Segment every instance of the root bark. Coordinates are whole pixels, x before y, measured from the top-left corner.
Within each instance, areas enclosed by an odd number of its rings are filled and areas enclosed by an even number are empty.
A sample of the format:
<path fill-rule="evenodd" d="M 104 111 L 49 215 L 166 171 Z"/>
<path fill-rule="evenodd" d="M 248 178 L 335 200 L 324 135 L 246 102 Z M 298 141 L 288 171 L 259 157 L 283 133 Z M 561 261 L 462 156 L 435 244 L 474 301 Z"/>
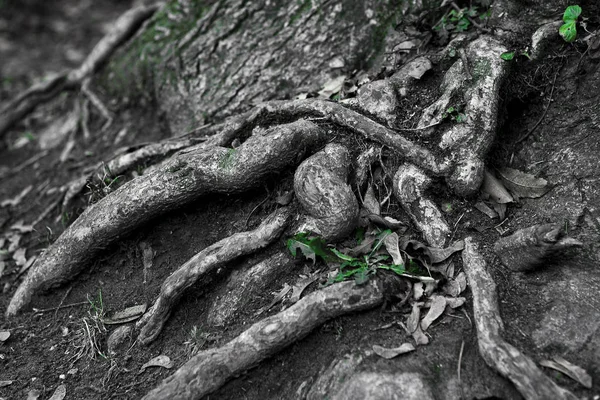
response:
<path fill-rule="evenodd" d="M 487 271 L 487 266 L 484 258 L 479 252 L 476 244 L 472 238 L 466 238 L 463 253 L 463 263 L 473 295 L 473 307 L 480 354 L 487 364 L 512 382 L 524 398 L 528 400 L 561 399 L 576 400 L 576 396 L 556 384 L 540 370 L 532 360 L 502 338 L 503 323 L 500 314 L 497 298 L 496 287 L 492 277 Z"/>
<path fill-rule="evenodd" d="M 76 69 L 58 75 L 46 82 L 34 85 L 13 100 L 0 111 L 0 138 L 4 135 L 11 127 L 35 109 L 38 105 L 51 100 L 63 90 L 70 90 L 80 87 L 85 79 L 89 77 L 98 70 L 122 43 L 133 35 L 142 23 L 151 16 L 159 8 L 160 3 L 149 5 L 142 5 L 127 11 L 116 21 L 109 33 L 102 38 L 84 61 L 81 66 Z"/>
<path fill-rule="evenodd" d="M 310 149 L 321 143 L 326 135 L 316 125 L 308 121 L 301 120 L 289 124 L 276 126 L 251 137 L 237 149 L 214 147 L 207 149 L 191 147 L 176 154 L 162 167 L 130 181 L 86 210 L 36 262 L 13 296 L 6 313 L 8 317 L 14 315 L 28 305 L 34 292 L 39 289 L 46 289 L 72 278 L 85 267 L 85 263 L 101 250 L 150 219 L 189 203 L 203 195 L 214 193 L 232 194 L 239 193 L 262 184 L 266 177 L 298 163 Z"/>
<path fill-rule="evenodd" d="M 198 399 L 216 390 L 230 379 L 255 365 L 264 359 L 273 355 L 285 347 L 307 335 L 313 329 L 330 319 L 344 314 L 372 308 L 383 302 L 385 291 L 391 289 L 385 287 L 381 280 L 373 279 L 360 287 L 351 282 L 343 282 L 312 293 L 284 311 L 261 320 L 227 344 L 221 347 L 204 351 L 193 357 L 171 376 L 164 380 L 160 385 L 145 396 L 144 400 L 161 399 Z"/>
<path fill-rule="evenodd" d="M 265 247 L 279 237 L 287 225 L 291 216 L 287 207 L 276 211 L 267 218 L 259 227 L 252 231 L 237 233 L 210 246 L 198 253 L 169 276 L 162 285 L 160 294 L 152 307 L 137 324 L 141 329 L 138 339 L 142 344 L 148 344 L 158 336 L 170 315 L 173 308 L 186 290 L 193 285 L 204 276 L 210 273 L 219 267 L 243 255 L 248 254 Z"/>

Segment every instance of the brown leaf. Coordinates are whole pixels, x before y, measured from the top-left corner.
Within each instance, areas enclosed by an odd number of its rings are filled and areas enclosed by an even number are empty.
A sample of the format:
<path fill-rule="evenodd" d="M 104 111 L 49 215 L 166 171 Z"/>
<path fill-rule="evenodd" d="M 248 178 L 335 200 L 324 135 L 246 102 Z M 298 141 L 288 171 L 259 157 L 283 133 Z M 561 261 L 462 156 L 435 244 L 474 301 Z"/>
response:
<path fill-rule="evenodd" d="M 374 191 L 371 185 L 370 185 L 367 190 L 364 197 L 363 204 L 363 205 L 371 214 L 380 215 L 380 205 L 374 193 Z"/>
<path fill-rule="evenodd" d="M 476 209 L 488 216 L 490 219 L 496 218 L 499 216 L 497 212 L 492 209 L 486 204 L 482 201 L 479 201 L 474 205 Z"/>
<path fill-rule="evenodd" d="M 499 170 L 498 171 L 503 183 L 513 194 L 516 198 L 539 198 L 548 192 L 551 188 L 546 180 L 542 178 L 537 178 L 533 175 L 511 168 L 504 168 Z"/>
<path fill-rule="evenodd" d="M 0 331 L 0 342 L 5 342 L 10 336 L 10 332 L 8 331 Z"/>
<path fill-rule="evenodd" d="M 123 324 L 137 319 L 143 315 L 147 308 L 147 304 L 141 304 L 143 305 L 138 305 L 127 308 L 121 311 L 116 312 L 110 317 L 104 319 L 103 322 L 108 325 Z"/>
<path fill-rule="evenodd" d="M 394 232 L 384 238 L 383 243 L 386 249 L 392 258 L 394 265 L 404 265 L 403 259 L 399 249 L 398 242 L 399 238 L 397 233 Z"/>
<path fill-rule="evenodd" d="M 588 374 L 586 370 L 578 366 L 573 364 L 562 358 L 557 356 L 553 361 L 549 360 L 542 360 L 539 364 L 543 366 L 557 370 L 563 373 L 581 384 L 588 389 L 592 389 L 592 377 Z"/>
<path fill-rule="evenodd" d="M 485 172 L 484 179 L 482 187 L 482 191 L 490 196 L 491 199 L 497 203 L 503 204 L 513 202 L 513 198 L 502 183 L 502 182 L 495 177 L 490 171 L 486 169 Z"/>
<path fill-rule="evenodd" d="M 143 365 L 142 366 L 139 373 L 143 373 L 147 368 L 152 367 L 160 367 L 168 369 L 170 369 L 173 367 L 173 363 L 169 357 L 165 355 L 160 355 L 156 357 L 155 357 Z"/>
<path fill-rule="evenodd" d="M 460 240 L 460 241 L 455 242 L 450 246 L 444 249 L 429 247 L 429 249 L 431 256 L 431 263 L 434 264 L 444 261 L 448 258 L 454 253 L 460 251 L 464 250 L 464 241 Z"/>
<path fill-rule="evenodd" d="M 66 394 L 66 386 L 63 384 L 62 384 L 58 386 L 49 400 L 62 400 L 65 398 Z"/>
<path fill-rule="evenodd" d="M 432 323 L 440 316 L 442 315 L 446 307 L 446 301 L 444 297 L 440 296 L 433 296 L 431 300 L 431 305 L 429 310 L 426 316 L 421 321 L 420 326 L 423 331 L 427 330 Z"/>
<path fill-rule="evenodd" d="M 395 348 L 387 348 L 377 345 L 373 345 L 373 351 L 378 355 L 386 359 L 391 359 L 399 355 L 407 353 L 415 350 L 415 347 L 410 343 L 405 343 L 400 346 Z"/>

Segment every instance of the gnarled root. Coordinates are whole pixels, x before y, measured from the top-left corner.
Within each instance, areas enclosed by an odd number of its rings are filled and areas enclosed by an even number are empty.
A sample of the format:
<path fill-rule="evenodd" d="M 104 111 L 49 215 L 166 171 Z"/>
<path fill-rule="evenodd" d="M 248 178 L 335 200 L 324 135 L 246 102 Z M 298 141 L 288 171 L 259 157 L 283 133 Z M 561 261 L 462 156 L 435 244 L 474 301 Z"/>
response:
<path fill-rule="evenodd" d="M 167 378 L 156 388 L 146 395 L 143 399 L 198 399 L 221 387 L 226 381 L 305 336 L 316 327 L 328 320 L 344 314 L 372 308 L 382 303 L 386 290 L 393 290 L 393 282 L 382 279 L 372 279 L 366 285 L 358 286 L 351 282 L 343 282 L 314 292 L 280 313 L 261 320 L 227 344 L 219 348 L 206 350 L 196 355 L 171 376 Z M 384 287 L 389 284 L 390 288 Z"/>
<path fill-rule="evenodd" d="M 86 262 L 100 250 L 111 244 L 119 237 L 131 231 L 152 218 L 186 204 L 207 193 L 238 193 L 260 185 L 266 177 L 298 162 L 310 148 L 319 144 L 324 137 L 324 132 L 311 122 L 301 120 L 293 123 L 273 127 L 251 137 L 237 149 L 218 147 L 202 150 L 193 146 L 172 156 L 164 166 L 129 182 L 87 209 L 36 262 L 13 296 L 6 313 L 8 317 L 14 315 L 28 305 L 34 292 L 39 289 L 44 289 L 70 279 L 84 268 Z"/>
<path fill-rule="evenodd" d="M 466 238 L 463 253 L 463 263 L 473 295 L 473 307 L 478 339 L 479 350 L 482 357 L 489 366 L 510 380 L 525 399 L 539 400 L 548 399 L 577 399 L 572 393 L 560 387 L 544 374 L 533 361 L 503 339 L 501 335 L 503 327 L 497 300 L 496 286 L 492 278 L 486 269 L 485 259 L 479 254 L 477 247 L 472 238 Z"/>
<path fill-rule="evenodd" d="M 273 212 L 259 227 L 252 231 L 237 233 L 206 248 L 190 259 L 168 277 L 163 284 L 158 298 L 151 308 L 137 324 L 141 329 L 138 339 L 142 344 L 148 344 L 157 337 L 171 313 L 172 309 L 186 290 L 194 284 L 202 277 L 219 267 L 236 258 L 253 252 L 266 246 L 279 237 L 287 225 L 290 218 L 290 212 L 286 207 Z"/>
<path fill-rule="evenodd" d="M 413 165 L 405 164 L 399 168 L 394 178 L 393 186 L 395 195 L 405 211 L 409 215 L 428 243 L 434 247 L 443 248 L 450 231 L 441 213 L 433 201 L 423 196 L 424 192 L 431 183 L 431 179 L 421 170 Z"/>
<path fill-rule="evenodd" d="M 457 195 L 466 196 L 476 193 L 483 181 L 484 169 L 483 159 L 488 151 L 495 137 L 500 88 L 505 78 L 508 65 L 499 55 L 508 50 L 491 36 L 485 36 L 467 45 L 465 57 L 456 61 L 454 65 L 446 72 L 442 86 L 442 96 L 425 110 L 419 122 L 419 127 L 431 126 L 442 121 L 449 107 L 464 104 L 463 112 L 466 120 L 452 124 L 451 128 L 444 132 L 438 146 L 449 155 L 446 161 L 452 170 L 446 176 L 447 183 Z"/>
<path fill-rule="evenodd" d="M 573 247 L 581 246 L 582 243 L 574 239 L 566 237 L 561 224 L 541 224 L 522 229 L 509 236 L 501 238 L 494 244 L 494 251 L 499 257 L 503 265 L 513 271 L 521 272 L 533 270 L 544 262 L 548 258 L 560 251 Z"/>
<path fill-rule="evenodd" d="M 119 17 L 110 31 L 98 43 L 79 68 L 60 74 L 46 82 L 34 85 L 16 98 L 0 111 L 0 138 L 10 127 L 32 111 L 40 104 L 49 101 L 63 90 L 77 88 L 101 66 L 123 42 L 134 34 L 143 21 L 151 17 L 159 7 L 160 3 L 149 5 L 142 5 L 129 10 Z"/>
<path fill-rule="evenodd" d="M 302 207 L 307 214 L 306 220 L 298 230 L 303 231 L 309 231 L 319 234 L 327 242 L 331 242 L 345 238 L 354 230 L 358 221 L 359 210 L 357 201 L 350 187 L 346 182 L 348 175 L 350 163 L 349 151 L 343 146 L 336 144 L 329 144 L 324 149 L 305 160 L 298 168 L 294 177 L 294 189 L 297 197 Z"/>

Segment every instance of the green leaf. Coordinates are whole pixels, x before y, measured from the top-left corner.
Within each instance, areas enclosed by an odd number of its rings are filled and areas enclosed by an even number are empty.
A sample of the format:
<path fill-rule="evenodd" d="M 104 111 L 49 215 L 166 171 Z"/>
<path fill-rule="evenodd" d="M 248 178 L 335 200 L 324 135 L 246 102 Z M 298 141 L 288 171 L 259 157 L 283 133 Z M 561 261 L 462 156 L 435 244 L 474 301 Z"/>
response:
<path fill-rule="evenodd" d="M 559 33 L 563 38 L 566 42 L 570 43 L 574 41 L 577 35 L 576 25 L 575 21 L 569 21 L 562 25 L 559 29 Z"/>
<path fill-rule="evenodd" d="M 331 251 L 340 259 L 344 261 L 351 262 L 357 259 L 354 258 L 341 252 L 334 248 L 332 248 Z"/>
<path fill-rule="evenodd" d="M 506 60 L 504 61 L 509 61 L 513 60 L 514 56 L 515 56 L 515 52 L 513 51 L 509 52 L 505 52 L 500 55 L 501 59 Z"/>
<path fill-rule="evenodd" d="M 580 15 L 582 11 L 581 7 L 578 5 L 567 6 L 563 15 L 563 21 L 566 23 L 571 22 L 575 22 Z"/>
<path fill-rule="evenodd" d="M 321 257 L 323 260 L 328 261 L 335 257 L 328 248 L 324 240 L 319 237 L 309 237 L 307 232 L 297 233 L 293 238 L 288 239 L 286 245 L 293 257 L 297 257 L 297 250 L 299 249 L 304 257 L 311 260 L 315 263 L 317 256 Z"/>

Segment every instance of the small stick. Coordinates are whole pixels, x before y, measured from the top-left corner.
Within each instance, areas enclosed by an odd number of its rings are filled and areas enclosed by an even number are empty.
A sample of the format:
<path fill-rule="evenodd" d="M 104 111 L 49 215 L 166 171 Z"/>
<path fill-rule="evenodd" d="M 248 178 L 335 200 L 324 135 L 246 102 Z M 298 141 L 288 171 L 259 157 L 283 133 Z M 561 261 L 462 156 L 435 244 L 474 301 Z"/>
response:
<path fill-rule="evenodd" d="M 53 320 L 56 320 L 57 314 L 59 310 L 70 293 L 72 289 L 72 286 L 68 288 L 68 289 L 62 298 L 58 306 L 55 311 L 54 315 Z"/>
<path fill-rule="evenodd" d="M 82 302 L 72 303 L 60 306 L 50 308 L 46 309 L 34 309 L 35 314 L 36 313 L 45 313 L 50 311 L 54 311 L 58 309 L 62 309 L 77 306 L 85 305 L 86 304 L 90 304 L 86 301 Z"/>
<path fill-rule="evenodd" d="M 459 384 L 461 384 L 461 367 L 463 354 L 464 348 L 464 339 L 461 343 L 461 344 L 458 361 L 457 370 L 457 376 Z"/>

